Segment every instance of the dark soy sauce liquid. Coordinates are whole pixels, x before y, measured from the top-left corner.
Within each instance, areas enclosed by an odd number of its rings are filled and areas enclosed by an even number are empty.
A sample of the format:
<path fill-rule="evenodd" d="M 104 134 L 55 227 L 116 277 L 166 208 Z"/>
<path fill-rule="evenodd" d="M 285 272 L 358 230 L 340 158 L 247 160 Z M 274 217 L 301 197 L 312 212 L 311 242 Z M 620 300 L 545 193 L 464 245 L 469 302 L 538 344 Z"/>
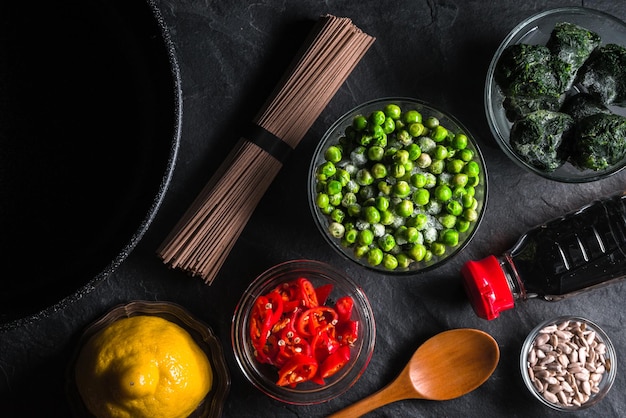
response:
<path fill-rule="evenodd" d="M 574 212 L 548 222 L 533 229 L 523 236 L 509 253 L 528 297 L 538 296 L 548 300 L 558 299 L 577 292 L 626 277 L 626 195 L 620 195 L 594 202 Z"/>

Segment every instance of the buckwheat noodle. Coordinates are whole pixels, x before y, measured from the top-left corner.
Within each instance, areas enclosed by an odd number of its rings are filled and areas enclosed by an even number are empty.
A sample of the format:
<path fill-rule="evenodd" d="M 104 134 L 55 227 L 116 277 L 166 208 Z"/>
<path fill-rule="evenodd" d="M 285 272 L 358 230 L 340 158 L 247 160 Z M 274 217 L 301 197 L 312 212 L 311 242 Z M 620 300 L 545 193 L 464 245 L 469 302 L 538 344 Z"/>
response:
<path fill-rule="evenodd" d="M 350 19 L 326 15 L 320 18 L 289 68 L 253 121 L 253 130 L 242 137 L 157 250 L 158 255 L 168 266 L 186 271 L 193 276 L 200 276 L 207 284 L 211 284 L 262 197 L 281 168 L 289 150 L 294 149 L 375 40 L 355 26 Z"/>

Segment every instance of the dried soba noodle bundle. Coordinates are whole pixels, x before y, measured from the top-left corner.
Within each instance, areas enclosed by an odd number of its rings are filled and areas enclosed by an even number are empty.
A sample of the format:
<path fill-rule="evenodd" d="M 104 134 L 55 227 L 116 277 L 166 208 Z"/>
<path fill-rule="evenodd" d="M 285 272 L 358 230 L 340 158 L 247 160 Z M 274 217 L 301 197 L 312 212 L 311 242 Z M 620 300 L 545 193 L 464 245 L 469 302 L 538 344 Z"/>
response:
<path fill-rule="evenodd" d="M 194 276 L 200 276 L 208 285 L 212 282 L 262 197 L 281 168 L 290 151 L 296 147 L 373 42 L 374 38 L 361 31 L 349 19 L 327 15 L 320 18 L 304 46 L 275 90 L 253 121 L 251 128 L 240 140 L 156 252 L 169 267 L 183 269 Z"/>

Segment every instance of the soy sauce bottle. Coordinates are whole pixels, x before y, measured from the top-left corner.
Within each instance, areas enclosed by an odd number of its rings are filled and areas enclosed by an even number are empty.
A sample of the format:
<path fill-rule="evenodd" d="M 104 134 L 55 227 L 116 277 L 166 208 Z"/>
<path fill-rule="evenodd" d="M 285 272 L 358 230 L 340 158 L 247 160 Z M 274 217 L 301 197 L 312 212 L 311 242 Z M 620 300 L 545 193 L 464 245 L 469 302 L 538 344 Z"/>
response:
<path fill-rule="evenodd" d="M 501 311 L 513 308 L 516 300 L 524 301 L 531 298 L 539 298 L 549 301 L 554 301 L 625 278 L 626 274 L 626 191 L 617 195 L 597 200 L 577 210 L 533 228 L 521 237 L 515 246 L 500 256 L 491 255 L 481 260 L 467 262 L 461 269 L 464 285 L 475 312 L 479 317 L 490 320 L 498 317 Z"/>

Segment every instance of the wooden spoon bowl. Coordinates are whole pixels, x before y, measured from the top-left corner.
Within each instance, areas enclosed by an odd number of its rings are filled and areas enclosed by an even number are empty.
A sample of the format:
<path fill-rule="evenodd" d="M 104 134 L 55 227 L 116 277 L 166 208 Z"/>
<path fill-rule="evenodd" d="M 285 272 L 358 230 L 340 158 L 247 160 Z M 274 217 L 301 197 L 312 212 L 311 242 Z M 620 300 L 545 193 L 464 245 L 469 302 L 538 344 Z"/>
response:
<path fill-rule="evenodd" d="M 482 331 L 473 329 L 456 329 L 443 332 L 432 337 L 417 349 L 408 363 L 396 379 L 379 391 L 330 416 L 335 418 L 360 416 L 377 408 L 396 401 L 407 399 L 450 400 L 469 393 L 484 383 L 492 374 L 498 363 L 500 354 L 497 342 L 488 334 Z"/>

